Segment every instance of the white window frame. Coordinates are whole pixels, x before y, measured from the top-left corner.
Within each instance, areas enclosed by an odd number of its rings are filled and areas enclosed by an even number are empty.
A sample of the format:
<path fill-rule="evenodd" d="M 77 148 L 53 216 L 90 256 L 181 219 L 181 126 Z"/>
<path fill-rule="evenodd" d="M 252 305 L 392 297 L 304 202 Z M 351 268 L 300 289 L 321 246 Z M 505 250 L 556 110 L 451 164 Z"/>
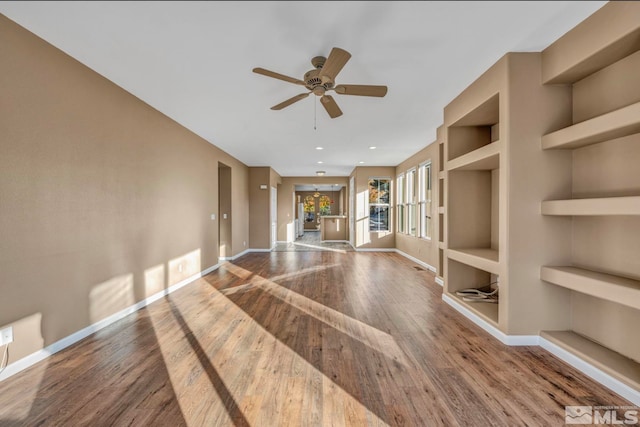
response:
<path fill-rule="evenodd" d="M 369 232 L 389 232 L 392 226 L 391 207 L 393 194 L 391 193 L 393 180 L 389 177 L 381 177 L 375 176 L 373 177 L 369 177 L 367 183 L 367 191 L 368 195 L 367 199 L 369 207 Z M 384 180 L 388 182 L 389 193 L 388 202 L 386 203 L 372 203 L 371 200 L 370 188 L 371 188 L 369 183 L 373 180 L 377 180 L 380 181 Z M 371 210 L 372 206 L 374 208 L 379 207 L 383 208 L 386 207 L 387 213 L 386 229 L 380 228 L 371 230 Z"/>
<path fill-rule="evenodd" d="M 419 199 L 420 225 L 420 237 L 424 239 L 431 240 L 432 238 L 433 218 L 432 205 L 433 183 L 433 173 L 431 159 L 419 165 Z"/>
<path fill-rule="evenodd" d="M 416 188 L 416 168 L 412 168 L 406 171 L 405 178 L 406 186 L 405 195 L 407 216 L 406 225 L 406 233 L 412 236 L 417 236 L 417 231 L 418 227 L 417 222 Z"/>
<path fill-rule="evenodd" d="M 396 206 L 396 229 L 398 233 L 406 233 L 406 219 L 405 212 L 406 212 L 404 196 L 405 192 L 404 187 L 404 180 L 405 176 L 403 172 L 397 176 Z"/>

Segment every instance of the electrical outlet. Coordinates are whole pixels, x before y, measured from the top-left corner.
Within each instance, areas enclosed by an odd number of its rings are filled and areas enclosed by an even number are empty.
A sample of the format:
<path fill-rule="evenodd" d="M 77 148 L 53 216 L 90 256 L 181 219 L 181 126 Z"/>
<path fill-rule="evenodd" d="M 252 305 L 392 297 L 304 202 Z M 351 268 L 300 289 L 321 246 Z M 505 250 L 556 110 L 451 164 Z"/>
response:
<path fill-rule="evenodd" d="M 178 271 L 181 272 L 183 271 L 183 266 L 184 265 L 180 264 L 178 266 Z"/>
<path fill-rule="evenodd" d="M 13 330 L 12 325 L 1 330 L 0 331 L 0 346 L 9 344 L 14 341 L 13 340 Z"/>

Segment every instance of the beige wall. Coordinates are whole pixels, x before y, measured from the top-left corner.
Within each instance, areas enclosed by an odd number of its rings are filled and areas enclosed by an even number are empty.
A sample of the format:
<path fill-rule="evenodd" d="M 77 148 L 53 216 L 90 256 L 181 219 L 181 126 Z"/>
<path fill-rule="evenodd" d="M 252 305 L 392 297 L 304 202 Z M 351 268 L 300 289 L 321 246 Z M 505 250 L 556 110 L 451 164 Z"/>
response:
<path fill-rule="evenodd" d="M 249 247 L 252 249 L 270 249 L 270 234 L 269 221 L 270 213 L 269 209 L 270 193 L 270 174 L 271 168 L 267 167 L 251 167 L 249 170 L 249 196 L 251 201 L 250 205 L 249 220 L 249 230 L 250 240 Z M 260 188 L 261 184 L 267 187 L 264 189 Z"/>
<path fill-rule="evenodd" d="M 438 238 L 439 226 L 438 203 L 439 197 L 438 182 L 439 158 L 438 143 L 436 142 L 429 145 L 400 164 L 396 167 L 394 177 L 407 171 L 412 168 L 416 168 L 416 179 L 417 181 L 419 165 L 431 160 L 432 186 L 432 228 L 431 233 L 432 239 L 430 240 L 402 233 L 395 233 L 396 248 L 405 253 L 435 268 L 438 266 Z M 420 224 L 417 224 L 419 235 Z M 395 222 L 393 230 L 397 230 Z M 418 187 L 416 182 L 416 191 L 418 191 Z M 394 202 L 397 195 L 394 195 Z"/>
<path fill-rule="evenodd" d="M 125 91 L 6 18 L 0 15 L 0 207 L 0 280 L 2 291 L 0 302 L 0 325 L 15 325 L 10 363 L 218 263 L 218 224 L 210 215 L 218 212 L 218 161 L 231 167 L 233 213 L 232 240 L 236 254 L 248 238 L 247 167 Z"/>

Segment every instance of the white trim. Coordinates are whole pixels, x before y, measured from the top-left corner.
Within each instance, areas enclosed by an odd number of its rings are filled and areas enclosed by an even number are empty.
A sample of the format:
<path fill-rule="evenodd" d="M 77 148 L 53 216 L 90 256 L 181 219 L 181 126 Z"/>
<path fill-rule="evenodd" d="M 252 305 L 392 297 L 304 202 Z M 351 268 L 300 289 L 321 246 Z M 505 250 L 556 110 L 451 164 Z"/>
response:
<path fill-rule="evenodd" d="M 396 252 L 396 249 L 394 248 L 355 248 L 355 251 L 360 252 Z"/>
<path fill-rule="evenodd" d="M 324 243 L 326 242 L 329 243 L 349 243 L 349 241 L 345 240 L 324 240 L 320 242 Z"/>
<path fill-rule="evenodd" d="M 539 336 L 535 335 L 507 335 L 488 322 L 477 315 L 443 292 L 442 298 L 445 302 L 469 319 L 478 326 L 483 329 L 504 344 L 511 346 L 529 346 L 538 345 L 539 341 Z"/>
<path fill-rule="evenodd" d="M 543 337 L 539 337 L 539 345 L 544 349 L 551 353 L 560 359 L 606 387 L 617 393 L 634 404 L 640 406 L 640 391 L 634 389 L 584 360 Z"/>
<path fill-rule="evenodd" d="M 418 264 L 432 272 L 435 273 L 437 272 L 436 268 L 412 256 L 403 252 L 402 250 L 396 249 L 395 252 L 414 262 Z"/>
<path fill-rule="evenodd" d="M 165 296 L 185 286 L 219 268 L 220 264 L 216 264 L 208 268 L 163 290 L 156 293 L 112 315 L 71 334 L 57 341 L 42 349 L 28 355 L 8 365 L 0 374 L 0 382 L 23 370 L 70 346 L 75 343 L 100 330 L 118 321 Z"/>
<path fill-rule="evenodd" d="M 270 252 L 273 250 L 271 249 L 247 249 L 237 254 L 230 257 L 219 257 L 219 261 L 233 261 L 249 253 L 254 252 Z"/>
<path fill-rule="evenodd" d="M 444 287 L 444 281 L 442 277 L 436 277 L 435 279 L 435 283 L 437 283 L 439 285 Z"/>

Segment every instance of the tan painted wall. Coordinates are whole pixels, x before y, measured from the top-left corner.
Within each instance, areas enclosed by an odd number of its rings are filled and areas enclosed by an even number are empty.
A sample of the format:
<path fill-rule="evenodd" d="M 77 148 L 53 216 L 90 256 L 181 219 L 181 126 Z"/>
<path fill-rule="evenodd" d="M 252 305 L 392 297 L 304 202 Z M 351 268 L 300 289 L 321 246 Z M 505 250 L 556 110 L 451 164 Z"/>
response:
<path fill-rule="evenodd" d="M 391 204 L 395 194 L 395 167 L 356 167 L 352 173 L 355 178 L 355 198 L 356 196 L 355 213 L 355 246 L 360 249 L 371 248 L 395 248 L 395 230 L 394 226 L 395 222 L 394 208 L 391 206 L 389 218 L 389 232 L 369 232 L 368 180 L 373 177 L 381 178 L 388 177 L 391 181 Z"/>
<path fill-rule="evenodd" d="M 6 18 L 0 15 L 0 218 L 0 325 L 16 325 L 9 362 L 13 362 L 173 284 L 216 264 L 218 260 L 218 223 L 209 216 L 218 212 L 218 161 L 232 167 L 234 213 L 233 242 L 248 240 L 247 167 L 130 94 Z"/>
<path fill-rule="evenodd" d="M 400 164 L 395 169 L 394 178 L 412 168 L 416 168 L 416 181 L 417 179 L 419 166 L 427 161 L 431 161 L 432 179 L 432 239 L 430 240 L 401 233 L 396 233 L 395 240 L 397 249 L 437 269 L 438 263 L 438 245 L 439 223 L 438 206 L 439 188 L 438 170 L 439 172 L 439 144 L 437 142 L 430 144 Z M 396 224 L 397 218 L 393 225 L 393 230 L 397 230 Z M 394 204 L 397 203 L 396 199 L 397 195 L 394 192 Z M 420 224 L 418 223 L 418 234 L 420 229 Z M 418 185 L 415 190 L 418 191 Z"/>
<path fill-rule="evenodd" d="M 268 249 L 271 247 L 270 240 L 270 208 L 271 167 L 249 167 L 249 195 L 250 201 L 249 224 L 249 234 L 250 238 L 249 245 L 250 249 Z M 266 189 L 261 189 L 259 185 L 266 185 Z"/>

